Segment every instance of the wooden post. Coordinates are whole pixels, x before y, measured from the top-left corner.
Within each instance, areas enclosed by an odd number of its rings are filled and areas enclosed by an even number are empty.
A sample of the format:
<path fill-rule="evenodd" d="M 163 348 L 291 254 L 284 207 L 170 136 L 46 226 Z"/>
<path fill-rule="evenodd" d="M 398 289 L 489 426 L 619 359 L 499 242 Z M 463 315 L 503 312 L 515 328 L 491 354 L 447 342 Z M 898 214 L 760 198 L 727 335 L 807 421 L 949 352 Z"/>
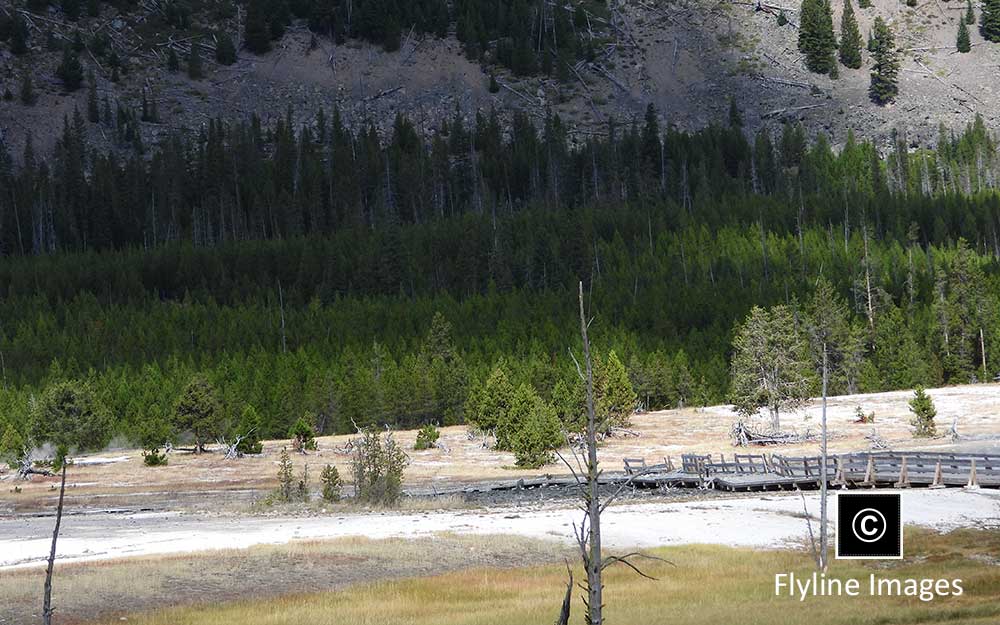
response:
<path fill-rule="evenodd" d="M 934 479 L 932 483 L 928 488 L 934 489 L 938 489 L 945 488 L 943 481 L 941 461 L 939 457 L 935 469 Z"/>
<path fill-rule="evenodd" d="M 868 464 L 867 464 L 865 477 L 863 485 L 875 487 L 877 479 L 877 474 L 874 461 L 874 455 L 869 452 L 868 459 Z"/>
<path fill-rule="evenodd" d="M 836 460 L 836 472 L 834 480 L 832 481 L 832 485 L 841 487 L 842 488 L 846 488 L 846 479 L 843 458 L 838 456 Z"/>
<path fill-rule="evenodd" d="M 910 485 L 908 477 L 908 473 L 907 456 L 903 455 L 898 479 L 894 486 L 897 488 L 908 488 Z"/>
<path fill-rule="evenodd" d="M 967 484 L 965 487 L 966 489 L 977 490 L 981 487 L 978 485 L 977 475 L 976 462 L 975 458 L 971 458 L 971 463 L 969 476 Z"/>

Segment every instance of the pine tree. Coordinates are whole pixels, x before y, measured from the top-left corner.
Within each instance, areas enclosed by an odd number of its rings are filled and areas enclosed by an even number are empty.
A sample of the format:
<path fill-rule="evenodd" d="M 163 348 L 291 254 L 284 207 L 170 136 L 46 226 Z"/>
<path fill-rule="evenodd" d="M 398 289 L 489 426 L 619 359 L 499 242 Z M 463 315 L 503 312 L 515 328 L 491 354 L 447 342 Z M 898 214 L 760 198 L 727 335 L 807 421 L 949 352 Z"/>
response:
<path fill-rule="evenodd" d="M 188 71 L 188 76 L 194 80 L 200 80 L 204 76 L 200 51 L 200 45 L 197 40 L 193 40 L 190 45 L 190 50 L 187 61 Z"/>
<path fill-rule="evenodd" d="M 898 76 L 900 63 L 892 30 L 880 17 L 876 17 L 874 24 L 874 40 L 873 63 L 869 93 L 872 100 L 879 105 L 883 105 L 893 102 L 898 94 Z"/>
<path fill-rule="evenodd" d="M 251 0 L 248 5 L 246 20 L 244 28 L 244 39 L 246 47 L 255 54 L 263 54 L 270 50 L 271 33 L 267 18 L 267 10 L 264 4 L 264 0 Z"/>
<path fill-rule="evenodd" d="M 862 65 L 862 58 L 861 51 L 862 39 L 853 8 L 851 0 L 844 0 L 840 37 L 839 56 L 840 62 L 845 66 L 852 69 L 859 69 Z"/>
<path fill-rule="evenodd" d="M 71 46 L 66 46 L 64 49 L 61 63 L 58 67 L 56 73 L 62 82 L 66 91 L 71 92 L 76 91 L 81 85 L 83 78 L 83 70 L 79 60 L 78 56 Z"/>
<path fill-rule="evenodd" d="M 983 37 L 987 40 L 995 43 L 1000 41 L 1000 0 L 984 0 L 981 10 L 980 21 L 980 31 Z"/>
<path fill-rule="evenodd" d="M 976 20 L 975 13 L 972 5 L 971 0 L 967 0 L 967 6 L 965 15 L 964 19 L 967 25 L 971 25 L 975 24 Z"/>
<path fill-rule="evenodd" d="M 179 71 L 180 67 L 179 63 L 179 59 L 174 49 L 170 47 L 168 54 L 167 67 L 169 72 L 175 72 Z"/>
<path fill-rule="evenodd" d="M 871 0 L 859 0 L 859 8 L 863 9 L 867 9 L 872 7 L 873 6 Z"/>
<path fill-rule="evenodd" d="M 971 51 L 971 46 L 970 37 L 967 25 L 964 20 L 960 20 L 956 44 L 958 52 L 963 53 L 967 53 Z"/>
<path fill-rule="evenodd" d="M 11 26 L 10 51 L 16 55 L 21 55 L 27 52 L 28 48 L 27 44 L 29 36 L 29 32 L 27 24 L 23 17 L 17 12 L 13 19 Z"/>
<path fill-rule="evenodd" d="M 30 74 L 26 73 L 23 77 L 20 92 L 20 101 L 27 106 L 33 106 L 37 101 L 37 96 L 34 90 L 32 80 Z"/>
<path fill-rule="evenodd" d="M 222 408 L 213 385 L 204 376 L 196 375 L 189 382 L 178 399 L 174 411 L 174 423 L 178 431 L 190 431 L 194 438 L 196 454 L 202 452 L 205 444 L 216 436 L 223 434 L 226 429 L 222 424 L 224 417 Z"/>
<path fill-rule="evenodd" d="M 335 466 L 327 464 L 324 468 L 321 474 L 322 494 L 323 500 L 329 502 L 336 502 L 340 500 L 342 496 L 342 481 L 338 470 Z"/>
<path fill-rule="evenodd" d="M 807 68 L 814 73 L 828 74 L 835 61 L 833 52 L 837 47 L 833 29 L 832 12 L 829 0 L 804 0 L 802 5 L 798 44 L 799 50 L 805 55 Z"/>
<path fill-rule="evenodd" d="M 237 59 L 236 49 L 232 39 L 228 33 L 222 32 L 217 37 L 217 42 L 215 52 L 216 61 L 222 65 L 233 65 Z"/>
<path fill-rule="evenodd" d="M 635 408 L 637 399 L 624 366 L 615 352 L 611 351 L 607 358 L 607 362 L 601 362 L 595 381 L 596 409 L 599 420 L 608 428 L 627 428 L 631 425 L 630 420 Z"/>
<path fill-rule="evenodd" d="M 99 107 L 98 102 L 96 84 L 96 80 L 93 70 L 88 73 L 88 99 L 87 104 L 88 116 L 88 120 L 93 123 L 96 123 L 100 121 Z"/>
<path fill-rule="evenodd" d="M 937 414 L 933 401 L 929 395 L 927 395 L 923 387 L 917 386 L 914 391 L 914 396 L 909 403 L 909 408 L 913 416 L 911 420 L 911 424 L 915 428 L 914 435 L 917 437 L 934 437 L 936 434 L 936 428 L 934 420 Z"/>

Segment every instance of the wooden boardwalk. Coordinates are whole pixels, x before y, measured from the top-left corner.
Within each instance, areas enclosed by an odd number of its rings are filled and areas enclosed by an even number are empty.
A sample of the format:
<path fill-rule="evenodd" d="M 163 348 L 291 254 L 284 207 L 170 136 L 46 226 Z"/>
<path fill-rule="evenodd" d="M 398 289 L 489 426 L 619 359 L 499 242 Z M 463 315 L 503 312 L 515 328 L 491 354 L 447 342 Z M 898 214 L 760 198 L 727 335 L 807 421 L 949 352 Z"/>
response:
<path fill-rule="evenodd" d="M 736 454 L 728 459 L 722 454 L 717 459 L 707 455 L 682 455 L 680 466 L 675 467 L 669 457 L 661 464 L 649 466 L 639 459 L 626 459 L 625 473 L 636 487 L 695 487 L 734 491 L 743 491 L 818 488 L 824 479 L 819 455 L 795 457 L 776 454 Z M 829 456 L 825 480 L 830 486 L 843 488 L 856 487 L 918 487 L 941 488 L 951 486 L 974 488 L 1000 488 L 1000 455 L 914 452 L 866 452 Z"/>

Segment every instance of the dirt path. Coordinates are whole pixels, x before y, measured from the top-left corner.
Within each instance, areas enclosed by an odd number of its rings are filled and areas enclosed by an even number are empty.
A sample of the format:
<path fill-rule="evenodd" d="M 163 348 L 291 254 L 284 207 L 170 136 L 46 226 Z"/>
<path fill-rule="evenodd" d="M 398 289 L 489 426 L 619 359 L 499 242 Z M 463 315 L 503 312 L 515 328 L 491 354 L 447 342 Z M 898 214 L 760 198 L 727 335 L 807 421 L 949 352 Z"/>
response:
<path fill-rule="evenodd" d="M 222 549 L 243 549 L 256 545 L 351 537 L 384 538 L 423 538 L 446 532 L 461 535 L 510 535 L 571 543 L 571 523 L 579 522 L 580 512 L 570 507 L 524 506 L 491 510 L 471 510 L 406 513 L 393 512 L 298 518 L 280 517 L 211 517 L 172 513 L 82 516 L 66 518 L 59 546 L 60 562 L 79 562 L 161 554 L 176 554 Z M 604 543 L 611 549 L 697 543 L 755 547 L 776 547 L 800 542 L 808 536 L 803 516 L 803 501 L 798 495 L 777 493 L 697 501 L 630 504 L 609 509 L 603 520 Z M 945 530 L 957 527 L 1000 527 L 1000 491 L 951 489 L 942 491 L 912 490 L 903 492 L 904 522 Z M 41 566 L 48 552 L 52 520 L 48 518 L 0 519 L 0 568 Z M 818 514 L 818 494 L 812 493 L 805 496 L 811 514 Z"/>

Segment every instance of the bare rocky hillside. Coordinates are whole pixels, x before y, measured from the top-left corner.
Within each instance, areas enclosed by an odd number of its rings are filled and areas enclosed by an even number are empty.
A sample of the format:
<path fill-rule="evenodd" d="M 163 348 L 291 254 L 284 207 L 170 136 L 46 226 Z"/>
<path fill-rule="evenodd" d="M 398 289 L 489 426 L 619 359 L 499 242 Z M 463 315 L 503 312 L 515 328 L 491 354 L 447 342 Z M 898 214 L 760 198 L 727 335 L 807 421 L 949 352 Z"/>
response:
<path fill-rule="evenodd" d="M 842 68 L 839 80 L 808 73 L 797 49 L 798 0 L 781 0 L 781 6 L 729 0 L 618 0 L 614 23 L 603 25 L 612 42 L 602 48 L 595 63 L 578 63 L 567 83 L 544 77 L 520 79 L 498 69 L 499 93 L 489 92 L 489 70 L 463 56 L 462 44 L 452 37 L 443 40 L 410 33 L 397 53 L 352 40 L 341 46 L 324 37 L 313 38 L 304 23 L 295 23 L 269 53 L 259 56 L 242 49 L 234 66 L 215 65 L 209 40 L 205 45 L 205 78 L 193 81 L 183 72 L 166 71 L 166 52 L 172 46 L 182 58 L 189 43 L 149 28 L 144 13 L 159 5 L 144 3 L 134 12 L 66 22 L 55 8 L 44 15 L 26 14 L 33 32 L 31 53 L 18 57 L 0 50 L 0 93 L 8 88 L 15 97 L 0 103 L 0 129 L 14 154 L 20 154 L 26 134 L 31 131 L 39 148 L 46 151 L 60 131 L 62 117 L 87 106 L 87 87 L 66 95 L 54 73 L 60 56 L 44 40 L 69 40 L 78 29 L 85 36 L 104 32 L 127 53 L 129 72 L 117 83 L 110 82 L 110 71 L 86 50 L 80 56 L 86 68 L 96 72 L 99 96 L 137 109 L 144 91 L 157 106 L 160 121 L 142 123 L 142 136 L 148 145 L 174 127 L 196 128 L 211 118 L 245 117 L 255 110 L 265 122 L 292 109 L 299 122 L 337 104 L 350 125 L 370 120 L 384 128 L 402 111 L 423 128 L 436 128 L 458 108 L 467 117 L 477 109 L 525 110 L 540 120 L 548 108 L 560 114 L 576 138 L 603 131 L 609 114 L 624 122 L 642 114 L 649 103 L 655 104 L 665 122 L 686 130 L 725 119 L 729 97 L 735 98 L 750 129 L 800 119 L 811 131 L 826 131 L 836 145 L 852 130 L 859 136 L 885 138 L 896 128 L 912 141 L 933 143 L 940 124 L 957 129 L 981 113 L 991 129 L 997 122 L 1000 45 L 984 42 L 973 25 L 971 54 L 958 54 L 954 37 L 966 6 L 957 0 L 932 0 L 911 8 L 894 0 L 875 0 L 874 8 L 856 10 L 862 33 L 867 34 L 874 16 L 881 15 L 893 25 L 903 56 L 899 99 L 893 106 L 877 107 L 868 100 L 868 57 L 860 71 Z M 34 107 L 22 106 L 16 95 L 25 72 L 31 72 L 40 100 Z M 242 12 L 208 26 L 231 32 L 238 44 Z M 108 128 L 91 124 L 91 141 L 110 142 Z M 834 25 L 839 30 L 841 1 L 834 0 Z M 780 27 L 776 15 L 783 10 L 790 23 Z M 9 15 L 17 9 L 8 3 L 0 9 Z"/>

